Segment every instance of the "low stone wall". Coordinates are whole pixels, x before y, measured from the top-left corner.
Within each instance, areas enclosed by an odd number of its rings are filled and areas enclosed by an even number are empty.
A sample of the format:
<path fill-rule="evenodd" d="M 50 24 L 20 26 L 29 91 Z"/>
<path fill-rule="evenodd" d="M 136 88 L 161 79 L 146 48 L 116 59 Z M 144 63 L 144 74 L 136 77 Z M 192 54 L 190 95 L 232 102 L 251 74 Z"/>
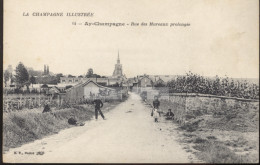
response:
<path fill-rule="evenodd" d="M 181 123 L 179 124 L 184 124 L 186 120 L 186 114 L 207 114 L 212 115 L 225 114 L 229 111 L 239 111 L 248 112 L 251 110 L 255 110 L 259 109 L 259 100 L 242 99 L 238 98 L 226 97 L 210 95 L 198 94 L 174 93 L 176 94 L 160 94 L 159 99 L 161 103 L 160 109 L 165 113 L 171 108 L 175 115 L 175 119 Z M 150 90 L 152 91 L 147 92 L 147 101 L 151 106 L 155 95 L 158 95 L 158 91 L 154 91 Z"/>

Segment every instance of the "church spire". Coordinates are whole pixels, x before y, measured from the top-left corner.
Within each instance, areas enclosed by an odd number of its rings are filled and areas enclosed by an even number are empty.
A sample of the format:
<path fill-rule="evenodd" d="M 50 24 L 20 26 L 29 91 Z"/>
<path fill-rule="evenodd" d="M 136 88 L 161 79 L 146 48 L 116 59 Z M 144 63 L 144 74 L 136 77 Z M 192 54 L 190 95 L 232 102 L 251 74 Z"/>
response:
<path fill-rule="evenodd" d="M 117 63 L 120 64 L 119 51 L 118 49 L 118 56 Z"/>
<path fill-rule="evenodd" d="M 119 51 L 118 52 L 117 64 L 116 62 L 115 67 L 113 74 L 113 77 L 117 77 L 115 78 L 122 77 L 123 76 L 122 69 L 122 65 L 120 63 Z"/>

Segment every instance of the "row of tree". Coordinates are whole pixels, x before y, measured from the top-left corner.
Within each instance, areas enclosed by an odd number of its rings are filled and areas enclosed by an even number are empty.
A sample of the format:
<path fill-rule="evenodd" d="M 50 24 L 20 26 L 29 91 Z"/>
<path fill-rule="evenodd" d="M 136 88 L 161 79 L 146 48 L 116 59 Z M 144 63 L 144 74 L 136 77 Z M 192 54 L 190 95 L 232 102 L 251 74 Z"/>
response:
<path fill-rule="evenodd" d="M 17 88 L 19 89 L 24 86 L 28 86 L 27 87 L 29 90 L 29 85 L 38 83 L 41 84 L 56 84 L 60 82 L 60 77 L 64 76 L 60 73 L 61 74 L 51 75 L 42 75 L 44 74 L 40 71 L 36 71 L 31 68 L 26 68 L 23 63 L 20 62 L 16 67 L 14 76 L 13 73 L 11 66 L 7 66 L 9 67 L 4 71 L 4 83 L 7 84 L 9 84 L 6 82 L 10 81 L 10 85 L 11 84 L 15 83 Z"/>
<path fill-rule="evenodd" d="M 56 84 L 60 82 L 60 78 L 63 77 L 63 74 L 61 73 L 55 75 L 53 74 L 49 74 L 47 75 L 40 71 L 33 70 L 32 68 L 26 68 L 23 63 L 20 62 L 16 67 L 14 76 L 13 74 L 13 70 L 11 65 L 9 65 L 7 69 L 4 72 L 4 82 L 7 86 L 8 83 L 6 82 L 10 81 L 9 85 L 15 83 L 17 88 L 17 89 L 21 89 L 21 87 L 26 86 L 28 91 L 29 91 L 29 86 L 32 84 L 37 84 L 35 83 L 42 84 Z M 90 78 L 94 78 L 92 77 L 99 78 L 105 78 L 105 76 L 101 76 L 97 74 L 94 74 L 94 72 L 92 68 L 90 68 L 85 76 L 85 77 Z M 76 76 L 70 75 L 67 76 L 70 77 L 74 77 Z M 84 76 L 80 76 L 78 77 L 82 77 Z"/>
<path fill-rule="evenodd" d="M 207 78 L 202 76 L 198 74 L 193 74 L 191 71 L 184 76 L 179 76 L 174 80 L 168 82 L 167 85 L 168 88 L 170 93 L 196 93 L 207 94 L 223 96 L 235 97 L 251 99 L 255 99 L 258 98 L 259 94 L 259 85 L 255 84 L 256 83 L 251 83 L 245 80 L 243 81 L 235 80 L 229 77 L 221 78 L 217 76 L 214 78 Z"/>

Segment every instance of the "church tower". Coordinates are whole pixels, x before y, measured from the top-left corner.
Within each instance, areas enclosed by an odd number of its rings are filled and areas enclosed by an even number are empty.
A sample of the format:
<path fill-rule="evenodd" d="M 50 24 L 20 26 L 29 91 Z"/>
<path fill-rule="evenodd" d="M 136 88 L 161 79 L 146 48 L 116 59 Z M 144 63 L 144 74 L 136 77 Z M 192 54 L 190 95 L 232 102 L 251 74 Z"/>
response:
<path fill-rule="evenodd" d="M 120 65 L 119 51 L 118 50 L 118 54 L 117 63 L 115 64 L 115 68 L 113 73 L 113 77 L 118 77 L 116 78 L 123 76 L 122 67 L 121 63 Z"/>

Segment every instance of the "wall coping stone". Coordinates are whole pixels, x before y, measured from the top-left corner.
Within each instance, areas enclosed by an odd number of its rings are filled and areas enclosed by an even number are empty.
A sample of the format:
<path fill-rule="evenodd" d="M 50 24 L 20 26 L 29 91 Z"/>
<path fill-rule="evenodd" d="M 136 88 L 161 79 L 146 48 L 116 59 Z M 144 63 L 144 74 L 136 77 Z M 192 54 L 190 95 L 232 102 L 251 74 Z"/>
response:
<path fill-rule="evenodd" d="M 227 99 L 231 99 L 239 101 L 252 102 L 259 102 L 259 99 L 249 99 L 241 98 L 233 97 L 223 96 L 211 95 L 207 94 L 191 93 L 161 93 L 161 96 L 175 96 L 190 97 L 205 97 L 214 98 Z"/>

